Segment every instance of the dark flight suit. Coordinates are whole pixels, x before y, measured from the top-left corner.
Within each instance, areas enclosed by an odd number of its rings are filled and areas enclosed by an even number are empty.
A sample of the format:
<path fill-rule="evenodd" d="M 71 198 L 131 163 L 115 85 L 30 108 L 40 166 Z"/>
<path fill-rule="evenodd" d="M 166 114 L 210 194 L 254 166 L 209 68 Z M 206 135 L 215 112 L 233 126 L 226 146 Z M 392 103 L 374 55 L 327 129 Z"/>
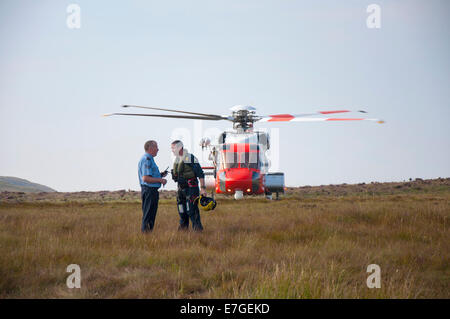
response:
<path fill-rule="evenodd" d="M 204 173 L 196 158 L 191 154 L 185 152 L 182 158 L 178 157 L 176 158 L 172 172 L 172 178 L 178 183 L 177 200 L 177 206 L 180 218 L 179 230 L 187 230 L 189 226 L 189 219 L 191 220 L 192 228 L 196 231 L 202 231 L 203 227 L 201 223 L 200 214 L 198 206 L 193 202 L 200 194 L 200 192 L 197 178 L 204 178 Z"/>
<path fill-rule="evenodd" d="M 138 165 L 138 174 L 141 187 L 142 210 L 143 212 L 141 231 L 144 233 L 152 231 L 154 226 L 158 207 L 159 195 L 158 189 L 161 187 L 161 183 L 152 183 L 150 184 L 143 181 L 143 176 L 149 176 L 157 178 L 161 178 L 161 175 L 159 169 L 154 160 L 153 156 L 148 154 L 144 154 L 141 159 Z"/>

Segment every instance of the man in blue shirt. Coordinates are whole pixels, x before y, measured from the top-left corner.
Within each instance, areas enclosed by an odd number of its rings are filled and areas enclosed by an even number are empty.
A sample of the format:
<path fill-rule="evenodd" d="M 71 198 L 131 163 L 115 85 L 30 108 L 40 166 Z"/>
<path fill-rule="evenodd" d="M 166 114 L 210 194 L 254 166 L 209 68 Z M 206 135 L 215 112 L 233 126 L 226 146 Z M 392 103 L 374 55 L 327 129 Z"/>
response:
<path fill-rule="evenodd" d="M 141 230 L 144 233 L 152 231 L 154 226 L 158 205 L 159 197 L 158 189 L 162 186 L 166 184 L 167 180 L 161 177 L 167 176 L 167 172 L 161 173 L 153 158 L 157 155 L 159 149 L 156 141 L 150 140 L 145 143 L 144 147 L 145 153 L 140 160 L 138 166 L 138 174 L 141 187 L 142 210 L 143 214 Z"/>

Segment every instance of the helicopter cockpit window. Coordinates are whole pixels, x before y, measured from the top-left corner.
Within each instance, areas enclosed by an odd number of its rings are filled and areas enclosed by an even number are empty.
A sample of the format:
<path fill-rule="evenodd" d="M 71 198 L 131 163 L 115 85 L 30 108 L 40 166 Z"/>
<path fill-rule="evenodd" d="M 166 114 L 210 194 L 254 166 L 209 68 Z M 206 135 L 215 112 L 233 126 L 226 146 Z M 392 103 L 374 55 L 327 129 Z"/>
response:
<path fill-rule="evenodd" d="M 222 152 L 223 155 L 221 163 L 223 168 L 225 169 L 232 168 L 238 168 L 239 163 L 238 160 L 238 153 L 234 152 Z"/>
<path fill-rule="evenodd" d="M 260 160 L 258 152 L 222 152 L 222 155 L 220 159 L 220 165 L 222 169 L 237 168 L 243 168 L 260 169 Z"/>
<path fill-rule="evenodd" d="M 259 167 L 259 157 L 257 152 L 243 152 L 241 153 L 240 154 L 240 167 L 243 168 L 247 168 L 258 169 Z"/>

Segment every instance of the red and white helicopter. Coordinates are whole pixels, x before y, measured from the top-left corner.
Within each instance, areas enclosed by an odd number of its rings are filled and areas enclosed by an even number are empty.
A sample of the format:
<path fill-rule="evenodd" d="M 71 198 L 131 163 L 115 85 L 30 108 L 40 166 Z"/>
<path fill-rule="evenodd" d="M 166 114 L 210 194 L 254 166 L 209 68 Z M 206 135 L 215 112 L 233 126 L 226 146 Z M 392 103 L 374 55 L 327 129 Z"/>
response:
<path fill-rule="evenodd" d="M 305 122 L 328 121 L 373 121 L 379 123 L 385 123 L 381 120 L 372 118 L 358 118 L 318 117 L 317 115 L 328 115 L 352 112 L 367 113 L 361 110 L 356 111 L 344 110 L 323 111 L 301 114 L 280 114 L 264 116 L 257 116 L 255 107 L 237 105 L 231 108 L 231 116 L 192 112 L 161 108 L 132 105 L 123 105 L 123 107 L 147 109 L 180 113 L 184 115 L 160 114 L 120 113 L 105 114 L 105 116 L 120 115 L 190 119 L 215 121 L 226 120 L 233 122 L 233 129 L 221 133 L 216 144 L 212 144 L 209 138 L 203 138 L 200 143 L 203 149 L 209 149 L 209 159 L 212 165 L 203 167 L 205 171 L 207 188 L 218 194 L 234 195 L 235 199 L 242 199 L 244 195 L 266 194 L 267 198 L 272 199 L 272 193 L 276 193 L 276 198 L 285 191 L 284 173 L 278 172 L 269 172 L 269 163 L 266 153 L 270 147 L 269 136 L 266 132 L 254 130 L 253 123 L 258 122 Z"/>

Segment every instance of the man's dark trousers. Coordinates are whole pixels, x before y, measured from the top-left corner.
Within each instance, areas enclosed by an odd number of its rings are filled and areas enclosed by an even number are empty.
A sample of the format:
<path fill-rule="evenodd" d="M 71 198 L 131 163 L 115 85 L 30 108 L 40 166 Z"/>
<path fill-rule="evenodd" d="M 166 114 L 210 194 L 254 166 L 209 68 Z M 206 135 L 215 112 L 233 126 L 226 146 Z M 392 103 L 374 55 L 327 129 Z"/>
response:
<path fill-rule="evenodd" d="M 155 219 L 158 207 L 159 195 L 158 188 L 154 187 L 150 187 L 145 185 L 141 185 L 141 190 L 142 208 L 143 214 L 141 230 L 143 233 L 152 231 L 155 223 Z"/>
<path fill-rule="evenodd" d="M 180 218 L 180 222 L 179 229 L 184 230 L 188 229 L 189 225 L 189 219 L 191 219 L 193 229 L 196 231 L 202 231 L 203 227 L 201 223 L 200 214 L 198 206 L 194 202 L 195 198 L 199 197 L 199 190 L 198 186 L 196 187 L 178 188 L 177 198 L 177 202 L 178 210 Z"/>

